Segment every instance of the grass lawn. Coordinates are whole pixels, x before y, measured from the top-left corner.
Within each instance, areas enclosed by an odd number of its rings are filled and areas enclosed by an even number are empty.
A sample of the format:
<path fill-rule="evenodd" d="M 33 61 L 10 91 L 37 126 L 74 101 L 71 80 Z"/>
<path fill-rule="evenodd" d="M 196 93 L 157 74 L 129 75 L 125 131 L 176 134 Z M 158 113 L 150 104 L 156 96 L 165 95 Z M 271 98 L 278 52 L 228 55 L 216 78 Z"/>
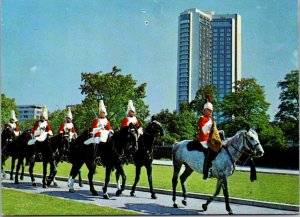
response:
<path fill-rule="evenodd" d="M 51 196 L 39 194 L 29 193 L 16 190 L 2 188 L 2 215 L 56 215 L 89 215 L 87 216 L 95 215 L 134 215 L 141 215 L 135 212 L 107 207 L 103 207 L 91 204 L 82 203 L 70 200 L 58 198 Z"/>
<path fill-rule="evenodd" d="M 259 200 L 292 204 L 299 204 L 299 177 L 294 175 L 267 174 L 263 173 L 257 173 L 257 181 L 251 183 L 249 177 L 250 176 L 249 172 L 241 172 L 237 171 L 228 179 L 229 185 L 229 191 L 230 197 Z M 187 180 L 187 185 L 188 192 L 204 193 L 209 194 L 214 194 L 216 183 L 216 179 L 203 180 L 201 174 L 194 172 Z M 153 176 L 154 188 L 168 189 L 171 190 L 172 186 L 172 178 L 173 168 L 170 166 L 163 166 L 153 165 Z M 135 176 L 135 167 L 132 165 L 125 165 L 125 172 L 127 176 L 126 184 L 129 185 L 133 184 Z M 67 163 L 58 164 L 58 171 L 57 175 L 68 177 L 71 167 L 71 165 Z M 94 176 L 94 180 L 99 181 L 104 181 L 105 177 L 105 171 L 103 167 L 97 167 L 96 173 Z M 138 185 L 148 187 L 147 177 L 145 168 L 142 168 L 141 176 Z M 37 163 L 33 172 L 42 174 L 42 163 Z M 87 179 L 87 170 L 86 166 L 83 166 L 82 175 L 83 179 Z M 111 178 L 111 183 L 115 183 L 115 173 L 112 173 Z M 10 159 L 6 161 L 6 169 L 10 169 Z M 179 191 L 181 190 L 180 180 L 176 189 Z M 28 171 L 28 167 L 26 167 L 24 171 Z M 102 190 L 96 188 L 96 190 Z M 222 195 L 221 191 L 220 195 Z"/>

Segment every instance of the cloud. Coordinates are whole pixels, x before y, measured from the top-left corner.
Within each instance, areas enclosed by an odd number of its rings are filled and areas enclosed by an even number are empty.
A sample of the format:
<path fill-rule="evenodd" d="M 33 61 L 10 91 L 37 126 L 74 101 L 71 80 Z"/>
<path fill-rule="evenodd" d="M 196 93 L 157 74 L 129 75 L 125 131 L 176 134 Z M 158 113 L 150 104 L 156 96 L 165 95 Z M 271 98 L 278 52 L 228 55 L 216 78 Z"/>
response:
<path fill-rule="evenodd" d="M 268 8 L 265 6 L 257 5 L 256 8 L 258 10 L 264 10 Z"/>
<path fill-rule="evenodd" d="M 30 69 L 30 72 L 33 73 L 39 68 L 35 65 L 36 66 L 32 66 Z"/>
<path fill-rule="evenodd" d="M 299 62 L 298 55 L 298 51 L 296 50 L 294 50 L 292 54 L 292 59 L 291 60 L 295 67 L 298 68 L 299 64 L 298 60 Z"/>

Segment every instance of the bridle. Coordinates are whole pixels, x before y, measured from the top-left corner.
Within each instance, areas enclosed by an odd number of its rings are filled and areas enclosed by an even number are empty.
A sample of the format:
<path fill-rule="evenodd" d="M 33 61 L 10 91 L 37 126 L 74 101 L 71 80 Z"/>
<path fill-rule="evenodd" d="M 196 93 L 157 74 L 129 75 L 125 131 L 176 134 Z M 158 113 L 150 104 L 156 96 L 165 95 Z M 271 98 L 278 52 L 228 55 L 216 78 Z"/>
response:
<path fill-rule="evenodd" d="M 242 155 L 244 154 L 248 157 L 247 158 L 243 164 L 244 166 L 248 160 L 253 158 L 255 155 L 256 151 L 256 147 L 260 145 L 260 143 L 258 142 L 254 145 L 253 146 L 247 135 L 247 132 L 243 132 L 241 136 L 243 137 L 243 147 L 246 147 L 246 145 L 249 149 L 245 151 L 242 151 L 240 150 L 232 144 L 231 145 L 232 148 Z M 233 173 L 235 169 L 235 165 L 238 160 L 234 161 L 234 160 L 230 152 L 229 151 L 227 146 L 225 146 L 225 149 L 230 158 L 231 161 L 233 165 Z"/>

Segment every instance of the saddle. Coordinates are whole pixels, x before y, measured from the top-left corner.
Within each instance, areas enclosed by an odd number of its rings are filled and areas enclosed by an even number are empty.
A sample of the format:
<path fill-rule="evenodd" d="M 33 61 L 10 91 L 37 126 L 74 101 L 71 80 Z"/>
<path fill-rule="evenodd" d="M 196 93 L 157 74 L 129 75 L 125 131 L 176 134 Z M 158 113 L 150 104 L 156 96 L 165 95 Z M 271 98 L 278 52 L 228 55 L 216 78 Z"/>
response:
<path fill-rule="evenodd" d="M 194 141 L 190 141 L 187 145 L 187 149 L 188 151 L 192 151 L 196 150 L 202 152 L 204 152 L 206 155 L 207 150 L 208 149 L 204 148 L 200 142 L 193 140 Z"/>

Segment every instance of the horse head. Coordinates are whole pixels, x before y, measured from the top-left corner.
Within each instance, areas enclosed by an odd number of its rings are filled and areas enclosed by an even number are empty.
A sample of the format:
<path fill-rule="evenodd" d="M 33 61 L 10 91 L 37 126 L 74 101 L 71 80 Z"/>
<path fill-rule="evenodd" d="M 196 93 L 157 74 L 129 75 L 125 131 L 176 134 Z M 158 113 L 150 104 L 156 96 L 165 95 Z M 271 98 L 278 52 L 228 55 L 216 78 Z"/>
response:
<path fill-rule="evenodd" d="M 3 131 L 1 136 L 2 142 L 6 143 L 14 141 L 16 138 L 16 136 L 13 129 L 9 126 L 11 125 L 6 124 Z"/>
<path fill-rule="evenodd" d="M 264 152 L 263 148 L 260 143 L 257 132 L 253 129 L 249 129 L 248 131 L 244 132 L 245 142 L 245 148 L 250 152 L 253 157 L 259 157 L 263 156 Z"/>
<path fill-rule="evenodd" d="M 157 136 L 158 132 L 160 135 L 160 136 L 164 136 L 164 131 L 161 123 L 157 121 L 154 117 L 152 117 L 150 122 L 146 128 L 145 131 L 146 133 L 155 136 L 153 137 Z"/>
<path fill-rule="evenodd" d="M 118 152 L 121 153 L 124 151 L 125 151 L 125 155 L 131 152 L 131 153 L 136 151 L 138 146 L 138 131 L 136 127 L 131 123 L 129 125 L 123 128 L 117 133 L 114 134 L 115 141 L 116 145 L 115 148 L 118 149 Z"/>

